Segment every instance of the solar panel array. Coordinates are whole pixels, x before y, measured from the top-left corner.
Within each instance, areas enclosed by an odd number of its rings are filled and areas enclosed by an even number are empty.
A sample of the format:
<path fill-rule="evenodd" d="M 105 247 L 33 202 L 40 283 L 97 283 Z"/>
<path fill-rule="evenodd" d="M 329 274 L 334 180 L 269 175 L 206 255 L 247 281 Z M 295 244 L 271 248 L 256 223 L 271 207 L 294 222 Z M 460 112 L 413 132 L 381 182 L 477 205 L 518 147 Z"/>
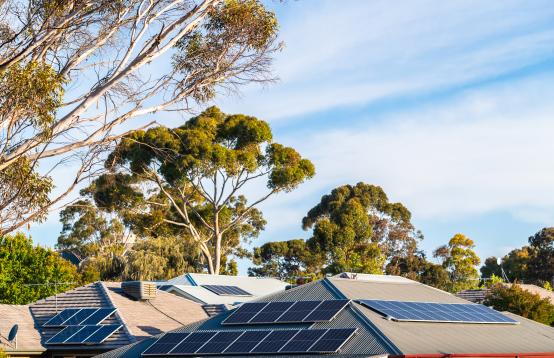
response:
<path fill-rule="evenodd" d="M 201 287 L 203 287 L 209 290 L 218 295 L 223 296 L 252 296 L 252 294 L 236 286 L 218 285 L 201 285 Z"/>
<path fill-rule="evenodd" d="M 397 321 L 414 321 L 437 322 L 476 323 L 518 324 L 518 322 L 492 309 L 480 304 L 458 304 L 442 303 L 420 302 L 396 301 L 372 300 L 360 300 L 359 302 L 373 310 L 390 318 Z"/>
<path fill-rule="evenodd" d="M 62 330 L 48 340 L 46 344 L 66 345 L 75 344 L 99 344 L 106 340 L 110 336 L 123 326 L 119 324 L 115 324 L 113 325 L 73 325 L 67 326 Z"/>
<path fill-rule="evenodd" d="M 198 331 L 190 333 L 166 333 L 141 354 L 144 356 L 185 355 L 234 355 L 238 354 L 245 355 L 272 354 L 335 353 L 356 333 L 357 328 L 345 328 L 341 329 L 320 329 L 264 330 L 242 331 Z"/>
<path fill-rule="evenodd" d="M 69 308 L 62 311 L 43 324 L 43 327 L 61 327 L 75 325 L 83 326 L 88 325 L 98 325 L 105 319 L 114 313 L 117 310 L 113 308 Z"/>
<path fill-rule="evenodd" d="M 245 303 L 237 309 L 221 323 L 225 325 L 244 324 L 304 323 L 302 322 L 327 322 L 333 319 L 342 309 L 348 305 L 349 300 L 329 300 L 325 301 L 301 301 L 279 302 L 259 302 Z"/>

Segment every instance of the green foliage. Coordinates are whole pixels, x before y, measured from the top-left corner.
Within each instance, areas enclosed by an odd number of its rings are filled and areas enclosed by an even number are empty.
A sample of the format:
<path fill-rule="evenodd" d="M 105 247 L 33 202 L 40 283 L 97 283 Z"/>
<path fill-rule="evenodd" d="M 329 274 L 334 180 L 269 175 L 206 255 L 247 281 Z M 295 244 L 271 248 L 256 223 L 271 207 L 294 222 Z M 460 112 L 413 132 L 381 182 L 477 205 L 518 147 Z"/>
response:
<path fill-rule="evenodd" d="M 5 236 L 0 239 L 0 303 L 13 304 L 26 304 L 64 291 L 79 285 L 80 278 L 74 265 L 63 259 L 54 251 L 33 245 L 31 239 L 19 233 L 12 236 Z M 57 286 L 53 283 L 65 283 Z"/>
<path fill-rule="evenodd" d="M 402 257 L 397 256 L 392 258 L 387 265 L 385 271 L 389 275 L 397 275 L 405 277 L 442 290 L 448 290 L 451 284 L 449 273 L 442 265 L 438 265 L 428 261 L 422 253 L 418 253 L 418 254 Z"/>
<path fill-rule="evenodd" d="M 318 259 L 318 272 L 338 274 L 345 271 L 369 273 L 382 273 L 385 261 L 395 256 L 406 256 L 416 252 L 418 236 L 411 223 L 411 213 L 400 203 L 390 203 L 385 193 L 380 187 L 363 183 L 359 183 L 354 186 L 346 185 L 336 188 L 329 194 L 323 196 L 319 204 L 312 208 L 303 219 L 302 223 L 304 229 L 313 228 L 312 236 L 307 242 L 307 247 Z"/>
<path fill-rule="evenodd" d="M 228 72 L 241 66 L 238 54 L 242 54 L 245 59 L 259 59 L 253 62 L 250 71 L 254 74 L 259 71 L 258 76 L 263 75 L 263 69 L 267 64 L 268 60 L 261 55 L 271 49 L 276 38 L 278 30 L 278 24 L 275 14 L 267 10 L 259 0 L 226 0 L 219 6 L 212 9 L 208 20 L 201 29 L 193 32 L 179 41 L 177 47 L 179 51 L 173 58 L 174 68 L 185 77 L 187 82 L 201 82 L 215 72 L 220 74 Z M 207 101 L 215 96 L 215 88 L 222 81 L 224 76 L 220 76 L 222 80 L 206 82 L 203 86 L 198 86 L 192 94 L 193 98 L 199 102 Z M 241 78 L 236 78 L 237 83 L 241 82 Z"/>
<path fill-rule="evenodd" d="M 200 256 L 201 254 L 194 243 L 189 240 L 178 237 L 152 237 L 141 239 L 135 243 L 127 256 L 127 262 L 124 275 L 125 279 L 136 280 L 166 280 L 186 273 L 201 272 L 202 268 Z"/>
<path fill-rule="evenodd" d="M 544 228 L 529 238 L 529 244 L 531 249 L 531 253 L 528 264 L 526 277 L 532 282 L 540 284 L 547 281 L 554 282 L 554 272 L 552 268 L 554 267 L 554 227 L 549 228 Z"/>
<path fill-rule="evenodd" d="M 554 325 L 554 307 L 547 298 L 542 299 L 539 294 L 534 294 L 526 290 L 522 289 L 519 285 L 515 284 L 509 286 L 498 284 L 491 289 L 491 290 L 484 303 L 485 305 L 492 306 L 497 310 L 502 311 L 508 311 L 526 318 L 549 325 Z"/>
<path fill-rule="evenodd" d="M 527 281 L 528 267 L 531 256 L 533 251 L 529 246 L 525 246 L 520 249 L 515 249 L 510 252 L 505 256 L 502 259 L 501 265 L 504 270 L 510 281 Z"/>
<path fill-rule="evenodd" d="M 9 358 L 9 356 L 6 352 L 5 354 L 5 351 L 0 348 L 0 358 Z"/>
<path fill-rule="evenodd" d="M 248 272 L 250 276 L 271 277 L 275 277 L 287 281 L 308 275 L 313 270 L 309 267 L 312 257 L 310 250 L 306 246 L 306 241 L 302 239 L 295 239 L 295 240 L 272 242 L 268 242 L 260 247 L 254 249 L 252 260 L 257 267 L 253 267 L 249 268 Z"/>
<path fill-rule="evenodd" d="M 490 278 L 493 276 L 502 276 L 502 270 L 501 265 L 498 264 L 498 259 L 495 257 L 488 257 L 485 261 L 484 265 L 480 268 L 481 276 L 484 278 Z"/>
<path fill-rule="evenodd" d="M 464 290 L 478 287 L 479 274 L 475 266 L 479 265 L 480 259 L 473 250 L 475 246 L 474 242 L 463 234 L 457 234 L 452 237 L 447 245 L 437 248 L 433 255 L 441 259 L 443 267 L 450 272 L 451 283 L 448 290 L 455 293 Z"/>
<path fill-rule="evenodd" d="M 106 163 L 111 172 L 98 178 L 84 193 L 91 196 L 98 208 L 119 215 L 135 234 L 145 237 L 174 236 L 193 240 L 201 252 L 210 273 L 218 273 L 224 265 L 225 258 L 240 249 L 241 242 L 248 242 L 257 237 L 265 224 L 262 214 L 255 206 L 275 193 L 290 191 L 314 175 L 315 171 L 312 163 L 298 154 L 295 150 L 273 142 L 271 130 L 267 122 L 245 115 L 226 115 L 215 107 L 210 107 L 198 116 L 192 118 L 180 127 L 172 129 L 160 126 L 144 131 L 135 131 L 124 138 L 110 155 Z M 255 179 L 265 180 L 269 192 L 250 203 L 243 193 L 245 185 Z"/>
<path fill-rule="evenodd" d="M 543 288 L 551 292 L 553 291 L 553 288 L 551 284 L 549 283 L 551 282 L 546 281 L 543 286 Z"/>
<path fill-rule="evenodd" d="M 5 71 L 0 73 L 0 108 L 0 117 L 5 121 L 10 121 L 14 129 L 18 129 L 21 124 L 25 123 L 29 123 L 40 129 L 45 130 L 53 123 L 56 112 L 62 102 L 63 96 L 63 80 L 50 65 L 33 61 L 23 64 L 18 64 L 11 66 Z"/>

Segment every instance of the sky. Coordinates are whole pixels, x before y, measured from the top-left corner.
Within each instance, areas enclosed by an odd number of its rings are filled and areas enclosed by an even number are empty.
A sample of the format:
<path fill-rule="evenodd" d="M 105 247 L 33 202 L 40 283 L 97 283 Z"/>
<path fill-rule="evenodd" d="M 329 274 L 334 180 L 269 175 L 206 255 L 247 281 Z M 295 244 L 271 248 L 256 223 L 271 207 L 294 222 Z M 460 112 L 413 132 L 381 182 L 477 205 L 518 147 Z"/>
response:
<path fill-rule="evenodd" d="M 260 206 L 269 224 L 255 243 L 310 237 L 301 228 L 301 218 L 325 194 L 340 185 L 362 182 L 382 186 L 391 201 L 403 203 L 412 213 L 414 225 L 426 236 L 420 246 L 429 254 L 459 231 L 475 240 L 477 252 L 483 260 L 489 256 L 502 256 L 512 249 L 524 245 L 528 237 L 544 227 L 554 225 L 554 90 L 554 8 L 549 0 L 514 1 L 366 0 L 301 0 L 297 1 L 266 1 L 277 14 L 285 47 L 275 58 L 274 72 L 280 80 L 262 88 L 256 85 L 246 86 L 239 95 L 217 97 L 215 102 L 224 112 L 249 114 L 268 121 L 272 127 L 275 141 L 294 147 L 316 165 L 316 176 L 292 192 L 277 195 Z M 36 242 L 46 246 L 54 245 L 60 230 L 57 213 L 53 213 L 45 223 L 33 225 L 29 231 Z M 240 262 L 240 272 L 245 274 L 248 262 Z"/>

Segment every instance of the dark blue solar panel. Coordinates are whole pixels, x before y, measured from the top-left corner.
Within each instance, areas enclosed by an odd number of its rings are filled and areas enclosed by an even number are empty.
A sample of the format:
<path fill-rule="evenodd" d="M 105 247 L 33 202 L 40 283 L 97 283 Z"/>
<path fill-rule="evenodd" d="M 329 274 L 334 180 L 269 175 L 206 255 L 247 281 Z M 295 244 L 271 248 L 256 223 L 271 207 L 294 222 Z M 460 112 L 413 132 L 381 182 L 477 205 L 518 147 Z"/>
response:
<path fill-rule="evenodd" d="M 215 336 L 217 332 L 193 332 L 188 336 L 172 350 L 171 349 L 170 354 L 190 354 L 194 353 L 205 344 L 214 336 Z"/>
<path fill-rule="evenodd" d="M 259 313 L 251 319 L 248 323 L 263 323 L 274 322 L 278 318 L 294 304 L 294 302 L 271 302 Z"/>
<path fill-rule="evenodd" d="M 303 353 L 307 352 L 310 347 L 328 331 L 326 330 L 301 330 L 297 335 L 284 346 L 280 349 L 279 353 Z"/>
<path fill-rule="evenodd" d="M 43 326 L 47 327 L 52 326 L 58 326 L 63 325 L 61 324 L 82 309 L 78 309 L 80 308 L 75 309 L 71 308 L 72 309 L 65 309 L 56 315 L 46 322 Z"/>
<path fill-rule="evenodd" d="M 141 354 L 143 355 L 163 355 L 169 353 L 173 348 L 187 337 L 191 333 L 167 333 L 159 339 Z"/>
<path fill-rule="evenodd" d="M 361 303 L 374 310 L 397 321 L 419 321 L 442 322 L 477 323 L 494 323 L 517 324 L 518 322 L 494 310 L 483 305 L 475 304 L 461 304 L 441 303 L 419 302 L 392 301 L 374 300 L 360 300 Z"/>
<path fill-rule="evenodd" d="M 292 307 L 279 318 L 275 321 L 278 323 L 297 322 L 301 321 L 313 311 L 316 307 L 320 305 L 322 301 L 296 301 Z"/>
<path fill-rule="evenodd" d="M 82 325 L 81 322 L 88 318 L 90 316 L 97 311 L 98 311 L 98 308 L 83 308 L 78 312 L 74 315 L 65 321 L 64 320 L 63 325 Z"/>
<path fill-rule="evenodd" d="M 251 319 L 265 307 L 269 303 L 245 303 L 238 308 L 228 317 L 221 323 L 226 324 L 241 324 L 247 322 Z"/>
<path fill-rule="evenodd" d="M 201 286 L 221 296 L 252 296 L 250 293 L 236 286 L 216 285 L 203 285 Z"/>
<path fill-rule="evenodd" d="M 332 353 L 336 352 L 353 336 L 357 329 L 353 328 L 347 329 L 330 329 L 307 351 L 314 353 Z"/>
<path fill-rule="evenodd" d="M 273 331 L 259 344 L 250 352 L 252 353 L 276 353 L 292 338 L 300 331 L 298 330 L 280 330 L 278 331 Z"/>
<path fill-rule="evenodd" d="M 85 327 L 81 326 L 67 326 L 62 330 L 52 337 L 45 343 L 48 344 L 62 344 L 73 335 L 80 331 L 80 330 Z"/>
<path fill-rule="evenodd" d="M 83 343 L 88 344 L 97 344 L 101 343 L 122 327 L 121 325 L 115 324 L 113 325 L 102 325 L 100 329 L 83 341 Z"/>
<path fill-rule="evenodd" d="M 243 332 L 237 331 L 220 331 L 207 343 L 199 349 L 196 353 L 208 354 L 213 353 L 220 353 L 224 351 L 227 347 L 243 334 Z"/>
<path fill-rule="evenodd" d="M 272 331 L 266 330 L 268 331 L 245 331 L 243 335 L 238 338 L 235 342 L 225 349 L 224 353 L 235 354 L 244 354 L 248 353 Z"/>
<path fill-rule="evenodd" d="M 117 311 L 113 308 L 101 308 L 80 323 L 82 325 L 95 325 L 99 324 L 104 320 Z"/>
<path fill-rule="evenodd" d="M 86 339 L 97 331 L 102 328 L 102 326 L 94 325 L 90 326 L 85 326 L 75 334 L 65 341 L 64 344 L 79 344 L 83 343 Z"/>
<path fill-rule="evenodd" d="M 331 300 L 322 302 L 317 308 L 304 319 L 305 322 L 309 322 L 328 321 L 332 320 L 349 302 L 349 300 Z"/>

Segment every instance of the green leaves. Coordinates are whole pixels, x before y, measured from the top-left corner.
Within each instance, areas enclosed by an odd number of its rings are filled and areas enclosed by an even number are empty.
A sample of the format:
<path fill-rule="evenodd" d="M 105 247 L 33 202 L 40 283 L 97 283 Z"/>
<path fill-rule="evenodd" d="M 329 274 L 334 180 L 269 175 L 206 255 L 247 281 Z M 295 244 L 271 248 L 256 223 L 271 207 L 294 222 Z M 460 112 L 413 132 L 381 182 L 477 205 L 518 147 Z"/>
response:
<path fill-rule="evenodd" d="M 463 234 L 455 234 L 449 241 L 448 245 L 441 246 L 435 250 L 434 255 L 442 260 L 443 267 L 450 271 L 451 283 L 448 291 L 456 293 L 463 290 L 477 287 L 479 276 L 476 266 L 480 264 L 480 259 L 474 251 L 475 246 L 474 242 Z"/>
<path fill-rule="evenodd" d="M 78 285 L 80 278 L 76 271 L 76 267 L 62 258 L 54 251 L 33 245 L 32 240 L 19 233 L 12 236 L 5 236 L 0 239 L 0 303 L 11 304 L 26 304 L 64 291 Z M 54 283 L 61 283 L 59 286 Z"/>

